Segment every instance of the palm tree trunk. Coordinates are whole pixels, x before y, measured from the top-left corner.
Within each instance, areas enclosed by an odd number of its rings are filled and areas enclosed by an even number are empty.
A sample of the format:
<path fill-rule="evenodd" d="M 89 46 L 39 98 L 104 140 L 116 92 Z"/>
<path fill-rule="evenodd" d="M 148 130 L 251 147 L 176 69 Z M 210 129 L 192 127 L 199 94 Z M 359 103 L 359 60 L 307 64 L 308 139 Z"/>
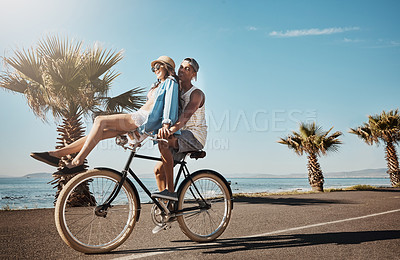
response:
<path fill-rule="evenodd" d="M 324 179 L 320 165 L 318 162 L 317 157 L 315 154 L 309 154 L 307 158 L 308 158 L 308 179 L 313 191 L 318 191 L 323 192 L 323 189 Z"/>
<path fill-rule="evenodd" d="M 388 170 L 387 172 L 390 176 L 391 184 L 394 188 L 395 187 L 400 185 L 400 175 L 399 164 L 396 150 L 394 145 L 393 142 L 387 142 L 385 151 L 386 153 L 385 158 L 386 156 Z"/>
<path fill-rule="evenodd" d="M 60 149 L 73 142 L 83 137 L 85 132 L 81 118 L 81 114 L 77 113 L 76 115 L 70 116 L 65 116 L 61 125 L 57 129 L 59 135 L 57 144 L 56 149 Z M 82 204 L 87 205 L 94 205 L 94 197 L 90 193 L 87 182 L 80 184 L 77 190 L 76 189 L 68 202 L 70 206 L 82 206 Z M 55 203 L 60 193 L 63 188 L 75 175 L 65 176 L 58 175 L 60 176 L 54 176 L 54 180 L 51 182 L 57 190 L 54 203 Z M 73 154 L 66 156 L 64 156 L 60 162 L 59 168 L 64 167 L 66 163 L 71 162 L 77 154 Z M 87 162 L 85 159 L 85 168 L 87 168 Z"/>

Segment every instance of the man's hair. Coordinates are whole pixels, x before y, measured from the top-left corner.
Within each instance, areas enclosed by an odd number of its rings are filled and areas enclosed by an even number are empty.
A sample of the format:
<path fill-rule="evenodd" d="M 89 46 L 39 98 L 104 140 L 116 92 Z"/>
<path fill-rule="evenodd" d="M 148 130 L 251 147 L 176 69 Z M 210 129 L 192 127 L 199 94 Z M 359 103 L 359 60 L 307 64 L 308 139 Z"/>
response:
<path fill-rule="evenodd" d="M 199 69 L 199 65 L 195 59 L 193 58 L 187 57 L 189 58 L 185 58 L 184 61 L 187 61 L 192 67 L 195 71 L 197 73 Z"/>

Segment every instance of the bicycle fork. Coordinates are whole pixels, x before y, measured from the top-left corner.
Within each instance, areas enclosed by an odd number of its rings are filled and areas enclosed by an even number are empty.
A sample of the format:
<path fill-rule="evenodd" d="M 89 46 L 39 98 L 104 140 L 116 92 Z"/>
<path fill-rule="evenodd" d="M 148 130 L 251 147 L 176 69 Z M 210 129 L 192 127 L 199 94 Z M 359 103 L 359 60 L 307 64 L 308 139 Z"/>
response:
<path fill-rule="evenodd" d="M 107 215 L 107 211 L 109 207 L 112 207 L 111 204 L 118 195 L 127 177 L 129 167 L 135 155 L 135 154 L 134 150 L 130 155 L 123 171 L 122 172 L 122 177 L 118 184 L 116 184 L 107 200 L 101 205 L 97 206 L 95 209 L 95 215 L 100 217 L 104 217 L 104 219 Z"/>
<path fill-rule="evenodd" d="M 104 217 L 104 219 L 107 215 L 107 211 L 109 207 L 112 207 L 111 204 L 118 195 L 121 189 L 123 184 L 125 181 L 127 177 L 127 172 L 125 171 L 121 172 L 123 173 L 122 177 L 118 184 L 116 184 L 108 199 L 102 204 L 96 207 L 95 210 L 95 215 L 100 217 Z"/>

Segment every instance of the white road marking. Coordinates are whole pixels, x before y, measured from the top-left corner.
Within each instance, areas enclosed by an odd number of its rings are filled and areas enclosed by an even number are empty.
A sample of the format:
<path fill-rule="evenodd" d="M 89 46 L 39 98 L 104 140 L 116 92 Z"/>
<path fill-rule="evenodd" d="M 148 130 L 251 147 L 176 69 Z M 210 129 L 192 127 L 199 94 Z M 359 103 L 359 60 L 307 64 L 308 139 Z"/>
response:
<path fill-rule="evenodd" d="M 393 210 L 372 214 L 362 216 L 326 222 L 314 224 L 298 227 L 281 230 L 274 231 L 261 234 L 246 236 L 235 238 L 231 240 L 225 238 L 224 241 L 234 241 L 238 239 L 245 238 L 250 238 L 266 236 L 271 235 L 304 229 L 333 224 L 351 221 L 368 218 L 398 212 L 400 212 L 400 209 Z M 214 243 L 203 243 L 196 245 L 191 246 L 186 246 L 179 248 L 179 247 L 166 251 L 153 252 L 143 253 L 132 255 L 127 256 L 119 258 L 115 258 L 115 260 L 125 260 L 138 259 L 142 258 L 161 254 L 170 253 L 182 250 L 186 250 L 190 247 L 190 248 L 203 247 L 209 245 L 218 245 L 222 243 L 212 242 Z"/>
<path fill-rule="evenodd" d="M 153 256 L 161 254 L 168 253 L 168 252 L 160 251 L 162 252 L 154 252 L 144 253 L 132 255 L 127 256 L 119 258 L 115 258 L 114 260 L 126 260 L 137 259 Z M 171 251 L 170 252 L 174 252 L 172 251 Z"/>
<path fill-rule="evenodd" d="M 363 216 L 350 218 L 339 220 L 326 222 L 314 224 L 298 227 L 281 230 L 274 231 L 261 234 L 247 236 L 241 237 L 244 238 L 258 237 L 272 235 L 286 232 L 304 229 L 321 226 L 326 225 L 333 224 L 350 221 L 362 219 L 372 217 L 398 212 L 400 211 L 400 209 L 396 209 L 396 210 L 387 211 Z"/>

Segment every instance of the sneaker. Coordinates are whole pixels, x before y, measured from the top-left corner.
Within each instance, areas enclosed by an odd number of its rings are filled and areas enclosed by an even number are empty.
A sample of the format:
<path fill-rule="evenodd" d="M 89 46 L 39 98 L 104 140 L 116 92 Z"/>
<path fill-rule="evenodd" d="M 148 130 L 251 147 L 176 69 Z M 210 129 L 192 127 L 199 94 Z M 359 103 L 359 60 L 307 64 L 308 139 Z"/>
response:
<path fill-rule="evenodd" d="M 35 159 L 48 164 L 55 167 L 58 167 L 60 160 L 59 158 L 52 156 L 47 152 L 35 153 L 36 152 L 32 153 L 31 152 L 30 156 Z"/>
<path fill-rule="evenodd" d="M 79 173 L 85 171 L 85 169 L 84 165 L 80 165 L 72 168 L 64 167 L 58 171 L 53 173 L 53 175 L 58 176 L 62 176 L 74 174 Z"/>
<path fill-rule="evenodd" d="M 152 193 L 151 197 L 154 198 L 158 198 L 170 200 L 174 201 L 178 201 L 178 197 L 176 192 L 169 192 L 166 188 L 164 191 Z"/>
<path fill-rule="evenodd" d="M 160 232 L 161 231 L 166 230 L 170 228 L 170 226 L 166 224 L 164 224 L 161 226 L 158 225 L 153 228 L 152 233 L 155 234 Z"/>

